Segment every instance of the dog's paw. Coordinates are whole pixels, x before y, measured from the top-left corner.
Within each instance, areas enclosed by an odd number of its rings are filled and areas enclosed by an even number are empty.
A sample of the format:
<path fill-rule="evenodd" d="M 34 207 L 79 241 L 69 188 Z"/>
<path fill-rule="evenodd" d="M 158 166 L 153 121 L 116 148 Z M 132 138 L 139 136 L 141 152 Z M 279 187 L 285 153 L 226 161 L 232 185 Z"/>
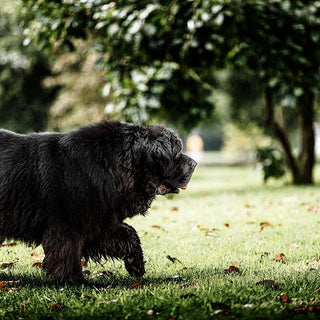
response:
<path fill-rule="evenodd" d="M 138 262 L 133 258 L 126 258 L 124 259 L 125 265 L 125 267 L 129 274 L 133 276 L 140 277 L 144 275 L 145 274 L 145 270 L 143 260 L 142 262 Z"/>

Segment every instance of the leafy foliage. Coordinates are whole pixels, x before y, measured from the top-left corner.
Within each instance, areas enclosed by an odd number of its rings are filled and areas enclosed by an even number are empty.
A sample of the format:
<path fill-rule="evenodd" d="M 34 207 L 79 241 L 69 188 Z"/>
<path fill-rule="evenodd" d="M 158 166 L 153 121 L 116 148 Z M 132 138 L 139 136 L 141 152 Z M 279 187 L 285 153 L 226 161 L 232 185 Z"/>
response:
<path fill-rule="evenodd" d="M 263 148 L 259 148 L 257 151 L 257 159 L 259 163 L 262 167 L 264 174 L 264 181 L 266 182 L 270 177 L 278 178 L 283 177 L 286 172 L 286 164 L 284 160 L 279 151 L 272 147 L 265 147 Z"/>
<path fill-rule="evenodd" d="M 216 86 L 214 75 L 216 70 L 231 66 L 240 78 L 242 73 L 250 71 L 250 75 L 256 82 L 262 94 L 249 87 L 237 91 L 248 112 L 243 113 L 239 108 L 234 109 L 241 120 L 252 113 L 255 120 L 268 126 L 270 134 L 275 136 L 282 144 L 296 183 L 312 183 L 313 152 L 314 146 L 312 125 L 313 121 L 313 104 L 319 93 L 320 72 L 320 1 L 280 0 L 235 0 L 167 1 L 123 0 L 107 3 L 101 0 L 85 0 L 37 1 L 23 0 L 24 32 L 27 42 L 35 38 L 42 47 L 58 46 L 73 50 L 73 40 L 90 36 L 96 40 L 95 48 L 100 54 L 99 64 L 106 70 L 108 84 L 103 89 L 104 94 L 111 97 L 113 103 L 108 104 L 105 110 L 110 118 L 120 115 L 126 119 L 145 122 L 150 121 L 150 116 L 159 117 L 187 129 L 208 118 L 213 109 L 212 89 Z M 295 159 L 291 146 L 282 125 L 275 116 L 275 103 L 288 108 L 293 118 L 302 117 L 301 159 Z M 249 102 L 244 93 L 251 90 L 255 102 L 267 95 L 267 110 Z"/>
<path fill-rule="evenodd" d="M 47 123 L 49 106 L 55 94 L 57 88 L 52 88 L 50 91 L 43 87 L 42 81 L 44 77 L 50 74 L 50 70 L 47 58 L 43 53 L 31 46 L 25 47 L 23 44 L 22 30 L 17 25 L 18 21 L 15 16 L 6 14 L 0 10 L 0 109 L 1 115 L 0 126 L 21 132 L 44 129 Z"/>
<path fill-rule="evenodd" d="M 212 109 L 212 101 L 208 100 L 210 93 L 210 86 L 214 85 L 212 69 L 224 67 L 228 62 L 239 68 L 251 69 L 261 80 L 264 85 L 268 85 L 279 95 L 287 99 L 289 94 L 293 99 L 302 95 L 305 89 L 318 92 L 320 51 L 319 40 L 320 19 L 318 17 L 320 1 L 285 1 L 273 0 L 268 2 L 247 0 L 225 1 L 226 0 L 210 1 L 140 1 L 135 0 L 111 2 L 107 4 L 103 1 L 62 1 L 63 5 L 55 1 L 34 1 L 24 0 L 24 13 L 26 21 L 31 21 L 24 32 L 30 38 L 37 38 L 42 46 L 51 46 L 58 38 L 62 47 L 73 48 L 72 40 L 76 38 L 85 38 L 89 32 L 98 40 L 97 49 L 108 56 L 101 56 L 101 63 L 105 65 L 112 81 L 113 95 L 118 106 L 108 105 L 107 112 L 121 111 L 129 117 L 133 116 L 145 121 L 149 114 L 166 116 L 173 121 L 177 121 L 177 112 L 183 117 L 182 122 L 190 126 L 207 117 Z"/>

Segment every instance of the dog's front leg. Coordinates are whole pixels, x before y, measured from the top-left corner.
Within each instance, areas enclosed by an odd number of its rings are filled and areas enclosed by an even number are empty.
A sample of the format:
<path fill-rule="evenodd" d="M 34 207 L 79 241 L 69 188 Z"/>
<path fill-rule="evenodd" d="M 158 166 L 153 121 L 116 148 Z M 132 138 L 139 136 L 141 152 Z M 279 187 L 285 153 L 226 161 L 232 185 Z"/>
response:
<path fill-rule="evenodd" d="M 116 231 L 112 235 L 108 243 L 108 255 L 112 257 L 119 258 L 124 260 L 126 270 L 128 271 L 130 275 L 137 276 L 142 276 L 145 272 L 143 254 L 141 246 L 140 240 L 135 229 L 131 226 L 123 222 Z"/>

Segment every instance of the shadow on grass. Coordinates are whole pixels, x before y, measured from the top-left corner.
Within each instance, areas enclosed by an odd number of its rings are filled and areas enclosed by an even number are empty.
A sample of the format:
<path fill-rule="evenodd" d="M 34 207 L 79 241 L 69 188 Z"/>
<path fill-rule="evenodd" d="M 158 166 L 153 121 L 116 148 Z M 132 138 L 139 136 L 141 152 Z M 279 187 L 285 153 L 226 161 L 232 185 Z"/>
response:
<path fill-rule="evenodd" d="M 133 307 L 132 316 L 128 317 L 125 313 L 127 309 L 123 309 L 120 302 L 120 306 L 104 304 L 95 310 L 95 319 L 108 319 L 107 315 L 113 312 L 120 320 L 125 316 L 129 319 L 143 318 L 149 319 L 147 312 L 150 307 L 150 299 L 153 300 L 155 310 L 160 310 L 162 315 L 158 319 L 168 319 L 170 315 L 170 310 L 174 310 L 179 318 L 181 314 L 184 318 L 195 319 L 196 309 L 199 308 L 199 319 L 225 319 L 227 315 L 229 319 L 318 319 L 320 308 L 310 303 L 312 295 L 300 298 L 296 303 L 282 303 L 279 298 L 284 291 L 291 298 L 299 296 L 299 291 L 302 287 L 312 292 L 317 292 L 317 274 L 308 272 L 292 274 L 282 278 L 275 279 L 275 285 L 266 282 L 262 284 L 257 283 L 257 278 L 251 277 L 245 270 L 231 274 L 225 274 L 223 269 L 213 269 L 209 267 L 179 270 L 177 274 L 145 275 L 141 280 L 125 274 L 116 274 L 101 278 L 87 278 L 86 284 L 76 285 L 56 285 L 46 277 L 29 275 L 20 273 L 12 274 L 0 274 L 0 281 L 7 280 L 15 281 L 20 280 L 19 289 L 34 289 L 42 291 L 53 289 L 60 293 L 67 292 L 77 299 L 82 299 L 85 304 L 100 298 L 94 295 L 89 301 L 83 294 L 93 289 L 98 295 L 106 290 L 114 290 L 114 295 L 118 295 L 120 291 L 132 290 L 123 303 Z M 69 319 L 85 319 L 92 314 L 89 309 L 76 315 L 71 313 L 67 315 Z M 143 283 L 144 287 L 132 286 L 135 282 Z M 166 288 L 162 293 L 156 290 L 160 288 Z M 199 290 L 194 286 L 199 282 Z M 159 298 L 150 298 L 155 296 L 159 294 Z M 150 289 L 155 293 L 150 295 Z M 243 281 L 248 277 L 250 281 Z M 67 306 L 71 310 L 71 305 Z M 66 291 L 61 290 L 63 287 Z"/>

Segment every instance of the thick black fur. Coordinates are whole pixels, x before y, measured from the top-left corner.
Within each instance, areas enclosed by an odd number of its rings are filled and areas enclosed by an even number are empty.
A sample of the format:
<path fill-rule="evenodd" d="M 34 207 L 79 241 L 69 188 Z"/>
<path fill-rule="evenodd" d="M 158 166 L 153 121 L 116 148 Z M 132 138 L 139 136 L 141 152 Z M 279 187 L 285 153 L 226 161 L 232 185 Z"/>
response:
<path fill-rule="evenodd" d="M 156 195 L 161 194 L 176 193 L 188 183 L 196 165 L 195 161 L 181 153 L 182 144 L 180 139 L 171 131 L 162 126 L 141 126 L 118 122 L 102 122 L 67 133 L 37 133 L 22 135 L 5 130 L 0 130 L 0 244 L 4 238 L 13 238 L 28 242 L 33 241 L 43 245 L 45 256 L 43 267 L 55 281 L 79 282 L 83 280 L 80 260 L 83 257 L 97 261 L 109 257 L 123 259 L 128 273 L 141 277 L 145 272 L 142 251 L 139 238 L 134 228 L 123 222 L 126 218 L 146 213 Z"/>

